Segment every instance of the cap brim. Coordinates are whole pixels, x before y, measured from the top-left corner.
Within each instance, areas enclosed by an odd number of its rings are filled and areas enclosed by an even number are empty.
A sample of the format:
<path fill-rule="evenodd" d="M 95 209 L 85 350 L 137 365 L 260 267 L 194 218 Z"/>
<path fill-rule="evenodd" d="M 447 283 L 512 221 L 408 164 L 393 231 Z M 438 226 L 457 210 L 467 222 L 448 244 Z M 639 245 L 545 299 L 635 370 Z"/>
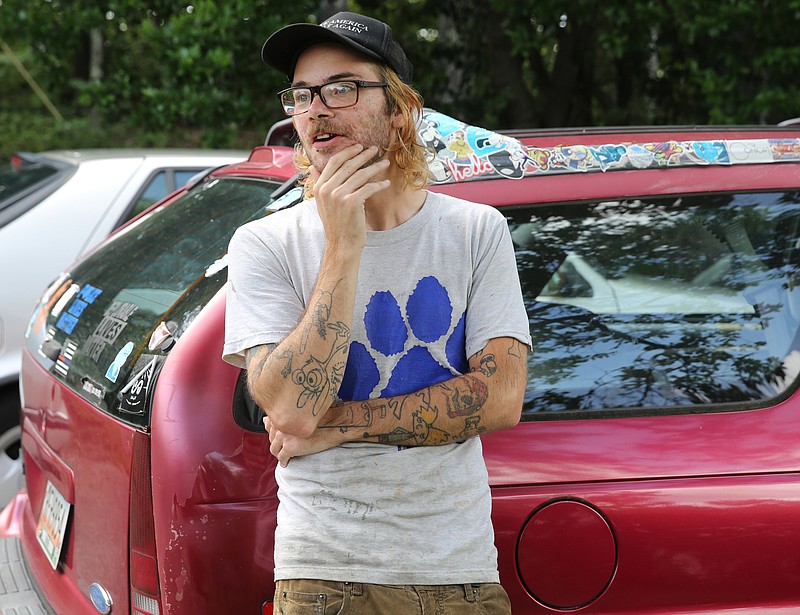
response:
<path fill-rule="evenodd" d="M 293 75 L 296 63 L 300 54 L 310 46 L 319 43 L 332 42 L 341 44 L 378 61 L 384 61 L 380 56 L 350 39 L 322 26 L 311 24 L 292 24 L 281 29 L 272 34 L 263 45 L 261 55 L 264 62 L 286 75 L 291 79 Z"/>

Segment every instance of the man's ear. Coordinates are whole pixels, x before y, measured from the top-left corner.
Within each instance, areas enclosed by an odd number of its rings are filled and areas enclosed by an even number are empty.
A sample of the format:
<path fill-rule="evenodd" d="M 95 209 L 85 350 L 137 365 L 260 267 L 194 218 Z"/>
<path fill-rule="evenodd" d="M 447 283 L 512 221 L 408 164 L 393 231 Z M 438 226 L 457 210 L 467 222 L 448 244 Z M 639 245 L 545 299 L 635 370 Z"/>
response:
<path fill-rule="evenodd" d="M 400 129 L 403 124 L 403 117 L 398 107 L 395 107 L 395 109 L 391 116 L 391 126 L 396 129 Z"/>

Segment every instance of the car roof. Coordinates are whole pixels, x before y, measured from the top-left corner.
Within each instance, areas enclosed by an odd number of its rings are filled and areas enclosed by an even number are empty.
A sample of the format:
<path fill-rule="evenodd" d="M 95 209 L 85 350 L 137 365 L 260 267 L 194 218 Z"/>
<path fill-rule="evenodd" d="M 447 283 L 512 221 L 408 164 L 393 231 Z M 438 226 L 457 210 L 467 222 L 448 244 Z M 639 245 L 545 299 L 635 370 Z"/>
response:
<path fill-rule="evenodd" d="M 217 158 L 224 156 L 247 158 L 248 152 L 244 150 L 227 149 L 223 150 L 182 148 L 97 148 L 95 149 L 53 150 L 34 153 L 21 152 L 20 155 L 45 157 L 67 163 L 78 164 L 88 161 L 118 159 L 169 158 Z"/>
<path fill-rule="evenodd" d="M 496 132 L 469 125 L 431 109 L 425 108 L 417 130 L 421 139 L 431 152 L 430 163 L 434 177 L 429 186 L 447 188 L 478 180 L 526 179 L 541 176 L 571 174 L 577 177 L 593 174 L 595 180 L 612 172 L 627 171 L 626 180 L 647 174 L 640 172 L 682 168 L 697 170 L 716 166 L 717 174 L 731 175 L 721 169 L 733 166 L 740 168 L 800 162 L 800 126 L 703 126 L 611 127 L 517 130 Z M 215 175 L 277 177 L 287 179 L 293 176 L 292 150 L 287 144 L 286 121 L 279 123 L 283 138 L 266 140 L 276 144 L 255 148 L 246 162 L 231 165 L 216 171 Z"/>
<path fill-rule="evenodd" d="M 581 137 L 588 142 L 594 142 L 596 138 L 605 135 L 617 135 L 629 138 L 638 139 L 647 135 L 669 135 L 673 137 L 677 135 L 687 138 L 703 138 L 713 135 L 718 137 L 722 135 L 732 136 L 737 135 L 747 136 L 753 138 L 758 135 L 791 134 L 800 137 L 800 122 L 796 125 L 782 123 L 777 125 L 660 125 L 581 127 L 518 129 L 502 130 L 500 133 L 520 139 L 536 138 L 540 139 Z"/>

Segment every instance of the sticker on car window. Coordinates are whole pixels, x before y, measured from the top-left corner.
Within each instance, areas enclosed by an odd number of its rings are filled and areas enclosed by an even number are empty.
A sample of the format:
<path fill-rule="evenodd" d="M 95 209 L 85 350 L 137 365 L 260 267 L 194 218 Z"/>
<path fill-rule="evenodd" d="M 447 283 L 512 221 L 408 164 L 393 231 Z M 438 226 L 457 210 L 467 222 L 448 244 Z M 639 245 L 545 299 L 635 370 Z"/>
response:
<path fill-rule="evenodd" d="M 89 304 L 93 303 L 97 298 L 103 291 L 91 285 L 85 284 L 81 290 L 78 295 L 79 298 Z"/>
<path fill-rule="evenodd" d="M 56 324 L 56 327 L 61 330 L 68 334 L 73 334 L 74 329 L 78 322 L 78 318 L 77 318 L 67 312 L 62 314 Z"/>
<path fill-rule="evenodd" d="M 135 374 L 118 394 L 120 402 L 116 409 L 121 413 L 141 415 L 145 413 L 145 407 L 159 362 L 163 361 L 163 357 L 152 355 L 142 355 L 136 364 L 133 370 Z"/>
<path fill-rule="evenodd" d="M 134 348 L 133 342 L 127 342 L 117 354 L 114 360 L 105 373 L 105 377 L 112 382 L 116 382 L 122 367 L 125 363 L 132 352 Z"/>
<path fill-rule="evenodd" d="M 136 304 L 120 301 L 113 301 L 104 313 L 103 318 L 82 348 L 82 352 L 96 363 L 100 360 L 102 354 L 107 346 L 114 343 L 127 326 L 128 321 L 131 316 L 138 308 Z"/>
<path fill-rule="evenodd" d="M 86 285 L 82 288 L 74 283 L 69 289 L 54 306 L 51 315 L 53 318 L 57 318 L 56 327 L 68 334 L 72 334 L 80 318 L 87 307 L 95 301 L 102 291 L 90 285 Z M 63 311 L 66 305 L 74 298 L 68 309 L 64 313 Z"/>
<path fill-rule="evenodd" d="M 228 255 L 226 254 L 218 259 L 213 263 L 209 266 L 205 273 L 205 277 L 208 278 L 223 270 L 228 267 Z"/>
<path fill-rule="evenodd" d="M 70 368 L 74 354 L 77 348 L 77 344 L 70 339 L 66 339 L 64 343 L 63 347 L 59 353 L 54 366 L 55 372 L 64 378 L 66 378 Z"/>
<path fill-rule="evenodd" d="M 102 386 L 87 377 L 81 378 L 81 390 L 96 399 L 96 401 L 102 401 L 106 394 L 106 389 Z"/>

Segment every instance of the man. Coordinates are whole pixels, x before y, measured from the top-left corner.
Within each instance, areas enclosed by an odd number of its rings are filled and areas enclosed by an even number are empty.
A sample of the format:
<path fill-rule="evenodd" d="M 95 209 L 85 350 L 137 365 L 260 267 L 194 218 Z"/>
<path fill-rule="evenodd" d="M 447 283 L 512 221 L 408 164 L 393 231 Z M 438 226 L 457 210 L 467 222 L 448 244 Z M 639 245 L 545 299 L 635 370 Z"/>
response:
<path fill-rule="evenodd" d="M 411 86 L 412 67 L 387 24 L 355 13 L 338 13 L 320 25 L 294 24 L 277 31 L 264 44 L 262 59 L 288 76 L 292 85 L 278 95 L 299 136 L 298 165 L 309 172 L 305 187 L 309 201 L 240 228 L 231 242 L 225 359 L 247 369 L 249 391 L 265 413 L 272 454 L 278 458 L 279 509 L 275 543 L 276 613 L 294 613 L 510 613 L 509 601 L 499 582 L 490 513 L 491 499 L 478 434 L 514 426 L 519 420 L 526 379 L 526 356 L 530 339 L 509 232 L 503 216 L 493 208 L 426 192 L 425 152 L 416 139 L 415 123 L 423 104 Z"/>

